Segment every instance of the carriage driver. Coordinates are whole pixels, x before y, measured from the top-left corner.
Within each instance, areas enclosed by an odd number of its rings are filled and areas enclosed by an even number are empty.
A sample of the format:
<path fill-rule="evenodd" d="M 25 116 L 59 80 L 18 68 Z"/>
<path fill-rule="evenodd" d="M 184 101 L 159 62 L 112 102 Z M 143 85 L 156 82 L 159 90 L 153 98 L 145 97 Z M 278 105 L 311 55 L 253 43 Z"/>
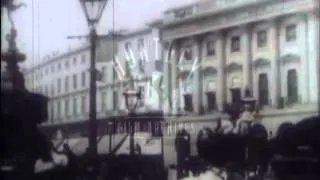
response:
<path fill-rule="evenodd" d="M 255 113 L 256 112 L 252 111 L 252 106 L 254 106 L 255 100 L 251 95 L 250 90 L 247 89 L 245 93 L 245 98 L 243 99 L 244 107 L 244 111 L 241 113 L 239 118 L 236 123 L 235 130 L 237 133 L 241 129 L 241 125 L 245 122 L 246 122 L 246 127 L 252 123 L 255 119 Z"/>

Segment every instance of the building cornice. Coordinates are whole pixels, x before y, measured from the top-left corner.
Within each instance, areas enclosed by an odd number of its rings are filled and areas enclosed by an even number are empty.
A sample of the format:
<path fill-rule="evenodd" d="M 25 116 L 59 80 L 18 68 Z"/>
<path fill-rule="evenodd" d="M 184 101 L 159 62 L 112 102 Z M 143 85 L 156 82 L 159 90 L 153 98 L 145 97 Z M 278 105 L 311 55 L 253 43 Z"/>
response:
<path fill-rule="evenodd" d="M 231 27 L 238 26 L 240 25 L 277 17 L 301 12 L 306 12 L 314 9 L 315 2 L 314 0 L 280 1 L 272 1 L 268 2 L 263 1 L 264 4 L 259 4 L 259 6 L 246 6 L 245 9 L 241 9 L 241 11 L 234 11 L 231 13 L 228 12 L 227 17 L 223 12 L 217 15 L 211 16 L 207 16 L 196 21 L 182 23 L 178 25 L 164 27 L 162 30 L 163 39 L 165 40 L 176 39 L 205 33 Z"/>
<path fill-rule="evenodd" d="M 212 9 L 205 11 L 200 11 L 195 13 L 195 14 L 182 19 L 164 20 L 164 22 L 162 26 L 162 28 L 170 27 L 173 26 L 186 23 L 210 16 L 219 14 L 224 13 L 232 12 L 233 11 L 238 10 L 245 7 L 254 7 L 260 5 L 262 5 L 268 3 L 272 3 L 275 1 L 280 1 L 278 0 L 260 0 L 262 1 L 244 3 L 235 5 L 233 6 L 231 5 L 226 7 L 222 7 L 217 9 Z M 174 10 L 177 10 L 189 7 L 190 5 L 189 6 L 177 8 Z M 200 3 L 199 3 L 196 3 L 191 6 L 200 5 Z M 208 1 L 206 1 L 202 3 L 206 3 Z M 172 9 L 171 12 L 173 11 Z"/>
<path fill-rule="evenodd" d="M 178 7 L 170 8 L 164 11 L 164 14 L 170 13 L 178 10 L 182 10 L 183 9 L 192 7 L 202 2 L 191 2 L 193 3 L 189 3 L 185 5 L 183 5 Z"/>
<path fill-rule="evenodd" d="M 60 60 L 62 59 L 84 51 L 89 50 L 90 46 L 89 45 L 85 45 L 87 46 L 84 46 L 74 49 L 68 51 L 57 55 L 47 60 L 43 61 L 36 65 L 32 67 L 27 69 L 25 72 L 26 74 L 30 73 L 50 64 L 56 62 L 54 61 Z"/>
<path fill-rule="evenodd" d="M 149 27 L 145 27 L 143 28 L 142 28 L 130 31 L 127 32 L 122 34 L 121 38 L 119 38 L 120 41 L 128 39 L 134 37 L 146 35 L 150 33 L 151 33 L 152 29 Z"/>
<path fill-rule="evenodd" d="M 26 74 L 30 73 L 50 64 L 55 62 L 64 58 L 67 58 L 76 54 L 84 52 L 90 49 L 91 46 L 88 44 L 72 49 L 52 57 L 47 60 L 43 61 L 42 61 L 38 64 L 26 70 Z M 121 38 L 122 38 L 123 35 L 110 32 L 106 35 L 99 35 L 99 40 L 98 45 L 99 45 L 101 41 L 117 40 Z"/>

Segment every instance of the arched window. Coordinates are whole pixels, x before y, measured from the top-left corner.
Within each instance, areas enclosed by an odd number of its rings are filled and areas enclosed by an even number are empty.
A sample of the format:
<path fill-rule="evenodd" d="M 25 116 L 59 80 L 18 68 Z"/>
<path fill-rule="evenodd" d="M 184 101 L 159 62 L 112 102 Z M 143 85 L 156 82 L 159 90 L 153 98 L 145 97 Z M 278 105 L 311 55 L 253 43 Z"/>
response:
<path fill-rule="evenodd" d="M 268 88 L 269 90 L 268 83 L 268 77 L 266 73 L 263 73 L 259 75 L 258 85 L 259 99 L 259 105 L 261 106 L 265 106 L 269 104 L 269 93 Z"/>
<path fill-rule="evenodd" d="M 288 104 L 293 104 L 298 102 L 298 82 L 297 71 L 294 69 L 289 69 L 287 75 L 287 92 Z"/>

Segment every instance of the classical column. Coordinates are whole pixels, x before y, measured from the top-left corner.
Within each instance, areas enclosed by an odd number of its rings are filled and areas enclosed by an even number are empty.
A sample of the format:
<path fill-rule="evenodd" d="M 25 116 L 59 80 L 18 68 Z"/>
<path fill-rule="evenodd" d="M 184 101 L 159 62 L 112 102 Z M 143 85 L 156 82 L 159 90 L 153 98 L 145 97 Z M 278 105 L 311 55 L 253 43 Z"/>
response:
<path fill-rule="evenodd" d="M 202 50 L 201 37 L 199 36 L 193 38 L 193 43 L 192 41 L 193 46 L 192 47 L 194 64 L 193 62 L 193 69 L 190 70 L 194 72 L 190 72 L 193 73 L 193 96 L 194 108 L 194 112 L 198 114 L 202 113 L 203 106 L 202 97 L 202 85 L 201 66 L 201 48 Z"/>
<path fill-rule="evenodd" d="M 173 49 L 172 50 L 173 52 L 171 62 L 171 98 L 171 112 L 172 114 L 176 114 L 177 112 L 177 110 L 180 100 L 179 94 L 180 95 L 179 91 L 178 80 L 178 76 L 179 70 L 178 70 L 179 52 L 179 47 L 178 40 L 177 42 L 176 40 L 172 42 Z"/>
<path fill-rule="evenodd" d="M 161 107 L 165 113 L 169 113 L 170 112 L 171 90 L 171 64 L 170 49 L 171 45 L 170 42 L 165 41 L 160 44 L 163 46 L 161 53 L 163 64 L 163 78 L 164 88 L 162 94 L 160 94 L 160 99 Z"/>
<path fill-rule="evenodd" d="M 253 87 L 253 82 L 252 63 L 252 29 L 251 24 L 247 24 L 244 28 L 244 37 L 243 35 L 244 41 L 244 57 L 243 75 L 243 83 L 244 81 L 242 88 L 243 95 L 246 88 L 250 89 L 252 93 Z"/>
<path fill-rule="evenodd" d="M 308 18 L 307 14 L 303 16 L 304 26 L 304 39 L 303 37 L 304 43 L 305 45 L 303 46 L 304 50 L 304 52 L 300 60 L 300 63 L 302 67 L 302 75 L 303 80 L 301 82 L 302 92 L 301 103 L 304 104 L 308 103 L 309 101 L 309 81 L 308 71 L 309 73 L 308 63 L 310 58 L 308 50 L 309 50 L 309 45 L 308 36 L 309 31 Z M 300 84 L 300 82 L 298 79 L 298 83 Z"/>
<path fill-rule="evenodd" d="M 308 28 L 309 26 L 308 33 L 308 45 L 309 43 L 308 50 L 308 59 L 302 61 L 302 63 L 308 64 L 308 71 L 307 71 L 309 82 L 308 94 L 309 96 L 309 102 L 313 104 L 318 104 L 318 109 L 320 109 L 320 102 L 319 104 L 320 98 L 320 68 L 319 47 L 320 49 L 319 43 L 320 33 L 319 35 L 320 29 L 320 27 L 319 8 L 314 11 L 315 12 L 310 12 L 308 15 Z"/>
<path fill-rule="evenodd" d="M 217 89 L 217 102 L 218 110 L 221 111 L 223 110 L 224 103 L 226 103 L 226 95 L 227 87 L 225 71 L 226 55 L 226 32 L 222 30 L 218 34 L 216 42 L 218 60 L 217 77 L 218 78 L 217 83 L 218 84 Z"/>
<path fill-rule="evenodd" d="M 273 48 L 273 56 L 274 54 L 271 64 L 271 99 L 272 107 L 277 108 L 279 108 L 280 104 L 281 92 L 281 72 L 280 53 L 280 36 L 279 23 L 280 25 L 279 19 L 275 19 L 274 21 L 273 19 L 273 24 L 271 29 L 270 31 L 272 38 L 270 46 L 271 47 Z"/>

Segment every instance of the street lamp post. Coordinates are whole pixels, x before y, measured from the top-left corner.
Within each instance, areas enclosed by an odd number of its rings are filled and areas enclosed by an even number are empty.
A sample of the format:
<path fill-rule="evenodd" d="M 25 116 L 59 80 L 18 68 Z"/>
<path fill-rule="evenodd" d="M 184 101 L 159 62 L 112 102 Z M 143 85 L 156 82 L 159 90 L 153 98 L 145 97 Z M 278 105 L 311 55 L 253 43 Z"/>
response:
<path fill-rule="evenodd" d="M 128 117 L 129 115 L 130 120 L 129 125 L 130 123 L 130 131 L 129 129 L 130 137 L 130 155 L 134 155 L 134 137 L 135 125 L 135 121 L 134 119 L 136 114 L 135 111 L 139 102 L 141 99 L 141 92 L 139 88 L 138 90 L 134 88 L 133 80 L 131 80 L 130 85 L 130 86 L 123 94 L 125 98 L 125 100 L 126 106 L 129 112 Z"/>
<path fill-rule="evenodd" d="M 111 155 L 112 147 L 112 134 L 114 133 L 113 130 L 114 132 L 113 128 L 114 130 L 113 126 L 113 122 L 108 122 L 108 126 L 109 140 L 109 155 Z"/>
<path fill-rule="evenodd" d="M 96 47 L 97 39 L 96 24 L 100 21 L 103 11 L 108 0 L 80 0 L 80 2 L 84 11 L 90 30 L 90 43 L 91 47 L 90 56 L 90 82 L 89 99 L 90 103 L 89 116 L 89 124 L 90 122 L 89 131 L 89 152 L 91 156 L 92 157 L 96 157 L 98 153 L 97 150 L 97 129 L 96 106 L 96 76 L 97 71 L 95 67 L 96 61 Z"/>

